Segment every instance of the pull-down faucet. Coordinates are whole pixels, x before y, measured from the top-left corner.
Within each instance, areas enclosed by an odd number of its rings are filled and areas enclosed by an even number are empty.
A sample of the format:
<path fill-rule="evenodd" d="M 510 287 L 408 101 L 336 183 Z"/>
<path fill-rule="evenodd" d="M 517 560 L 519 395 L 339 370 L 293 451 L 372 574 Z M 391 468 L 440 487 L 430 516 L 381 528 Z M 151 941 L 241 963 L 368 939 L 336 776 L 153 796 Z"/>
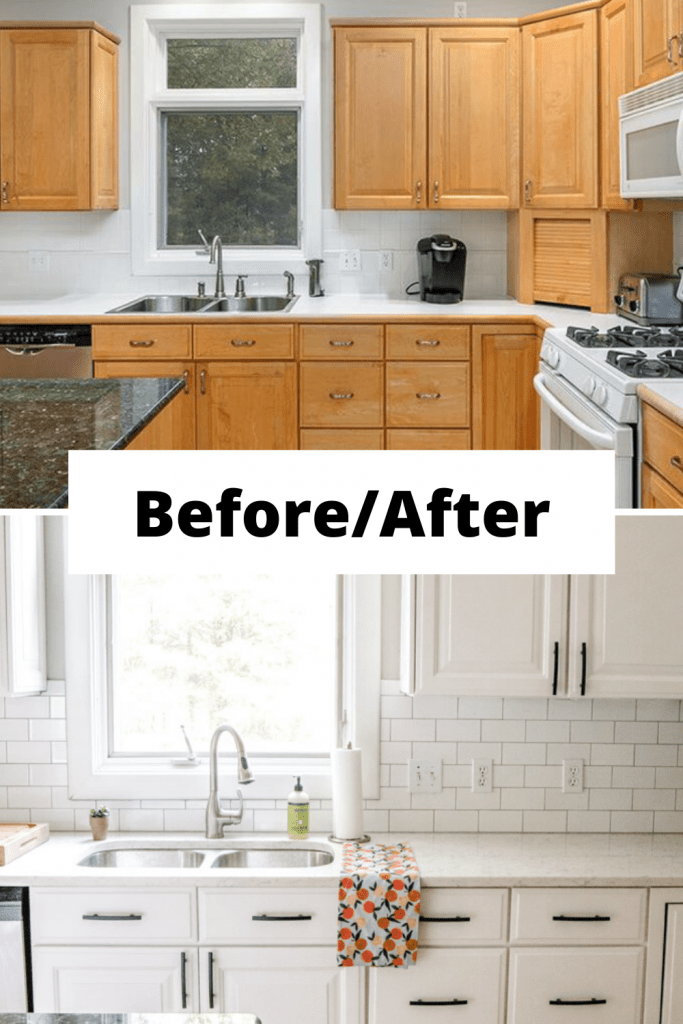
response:
<path fill-rule="evenodd" d="M 210 256 L 209 260 L 210 264 L 216 264 L 215 298 L 225 298 L 225 290 L 223 270 L 222 243 L 220 236 L 216 235 L 213 239 L 210 248 Z"/>
<path fill-rule="evenodd" d="M 237 772 L 238 782 L 248 784 L 254 781 L 248 762 L 244 745 L 240 736 L 235 729 L 226 723 L 218 727 L 213 734 L 210 747 L 210 790 L 206 813 L 206 839 L 218 839 L 223 838 L 225 826 L 238 824 L 242 821 L 243 803 L 241 792 L 238 788 L 239 807 L 237 813 L 225 811 L 222 806 L 218 790 L 218 745 L 221 734 L 227 731 L 233 736 L 237 752 Z"/>

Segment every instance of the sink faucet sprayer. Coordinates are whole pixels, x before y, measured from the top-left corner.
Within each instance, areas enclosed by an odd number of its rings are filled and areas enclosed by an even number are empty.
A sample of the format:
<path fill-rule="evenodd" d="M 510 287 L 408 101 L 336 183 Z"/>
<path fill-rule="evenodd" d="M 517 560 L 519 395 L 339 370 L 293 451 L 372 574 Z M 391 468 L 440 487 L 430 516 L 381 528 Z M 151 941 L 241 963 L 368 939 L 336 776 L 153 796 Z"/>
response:
<path fill-rule="evenodd" d="M 213 734 L 210 747 L 210 790 L 206 813 L 206 839 L 219 839 L 223 837 L 225 826 L 234 825 L 241 823 L 243 811 L 243 802 L 241 793 L 238 788 L 239 808 L 237 813 L 228 812 L 223 809 L 218 790 L 218 745 L 221 734 L 227 731 L 233 736 L 237 752 L 237 772 L 238 782 L 248 784 L 254 781 L 248 762 L 243 741 L 237 731 L 229 725 L 225 724 L 218 727 Z"/>

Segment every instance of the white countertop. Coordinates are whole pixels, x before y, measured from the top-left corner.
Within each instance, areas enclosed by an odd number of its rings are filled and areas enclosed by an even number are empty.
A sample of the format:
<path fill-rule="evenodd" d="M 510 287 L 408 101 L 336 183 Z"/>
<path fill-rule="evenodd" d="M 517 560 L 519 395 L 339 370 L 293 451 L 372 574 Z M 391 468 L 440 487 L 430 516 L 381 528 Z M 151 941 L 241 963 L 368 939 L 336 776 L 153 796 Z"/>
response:
<path fill-rule="evenodd" d="M 425 834 L 417 833 L 400 835 L 378 834 L 371 838 L 377 842 L 407 841 L 413 846 L 424 887 L 593 886 L 656 886 L 683 887 L 683 836 L 669 834 L 649 835 L 621 835 Z M 196 886 L 238 887 L 251 886 L 285 888 L 294 886 L 336 889 L 340 846 L 335 846 L 335 862 L 323 868 L 275 870 L 235 869 L 97 869 L 78 867 L 78 861 L 98 849 L 113 842 L 179 845 L 188 848 L 230 849 L 230 837 L 210 843 L 189 833 L 141 835 L 131 833 L 111 834 L 105 844 L 96 843 L 84 833 L 54 833 L 47 843 L 0 869 L 0 886 L 102 886 L 169 887 L 185 885 Z M 238 833 L 234 838 L 258 846 L 275 838 L 282 841 L 283 835 Z M 308 844 L 329 846 L 325 836 L 311 836 Z"/>
<path fill-rule="evenodd" d="M 641 400 L 647 402 L 683 427 L 683 389 L 680 381 L 653 380 L 645 384 L 640 384 L 638 388 L 638 395 Z"/>

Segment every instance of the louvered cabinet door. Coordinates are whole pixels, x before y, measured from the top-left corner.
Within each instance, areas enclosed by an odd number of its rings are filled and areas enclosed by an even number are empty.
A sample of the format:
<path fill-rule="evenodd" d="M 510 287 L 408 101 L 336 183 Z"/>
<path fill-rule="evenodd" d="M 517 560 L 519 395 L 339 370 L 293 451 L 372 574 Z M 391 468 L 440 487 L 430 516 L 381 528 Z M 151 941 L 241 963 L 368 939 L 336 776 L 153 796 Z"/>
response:
<path fill-rule="evenodd" d="M 607 313 L 607 215 L 602 211 L 547 211 L 521 210 L 519 216 L 519 259 L 520 277 L 518 300 L 525 303 L 544 302 L 586 307 Z"/>

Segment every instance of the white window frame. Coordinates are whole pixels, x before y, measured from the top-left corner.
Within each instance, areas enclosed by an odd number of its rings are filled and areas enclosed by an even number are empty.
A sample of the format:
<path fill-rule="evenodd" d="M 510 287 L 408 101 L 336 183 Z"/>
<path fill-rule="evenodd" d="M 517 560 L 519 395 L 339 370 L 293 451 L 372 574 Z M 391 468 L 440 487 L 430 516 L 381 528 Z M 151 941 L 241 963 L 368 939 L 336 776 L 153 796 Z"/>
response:
<path fill-rule="evenodd" d="M 69 798 L 96 800 L 145 799 L 204 799 L 208 793 L 208 759 L 198 768 L 190 770 L 172 767 L 170 758 L 131 756 L 110 758 L 106 746 L 107 680 L 108 669 L 106 576 L 69 575 L 66 579 L 65 644 L 66 668 L 68 778 Z M 377 799 L 380 787 L 381 576 L 345 576 L 340 607 L 341 629 L 337 743 L 345 746 L 349 741 L 363 750 L 363 789 L 365 798 Z M 250 800 L 284 798 L 294 772 L 305 773 L 306 790 L 313 799 L 331 798 L 330 759 L 297 759 L 295 755 L 286 759 L 249 758 L 256 779 L 247 792 Z M 235 777 L 233 752 L 227 742 L 221 753 L 228 755 L 221 763 L 221 773 L 226 775 L 226 796 Z M 232 723 L 239 731 L 239 721 Z"/>
<path fill-rule="evenodd" d="M 274 108 L 301 110 L 299 176 L 300 245 L 292 248 L 225 248 L 223 254 L 224 269 L 229 273 L 263 274 L 306 273 L 306 260 L 322 255 L 321 19 L 320 4 L 197 4 L 131 6 L 131 220 L 133 273 L 143 275 L 206 276 L 212 273 L 206 254 L 159 248 L 159 191 L 161 187 L 159 110 L 173 110 L 250 108 L 267 99 Z M 267 36 L 277 32 L 299 38 L 297 85 L 296 89 L 230 90 L 230 101 L 227 105 L 225 90 L 167 89 L 165 79 L 167 37 L 219 37 L 223 35 Z M 208 233 L 210 226 L 197 225 Z"/>

